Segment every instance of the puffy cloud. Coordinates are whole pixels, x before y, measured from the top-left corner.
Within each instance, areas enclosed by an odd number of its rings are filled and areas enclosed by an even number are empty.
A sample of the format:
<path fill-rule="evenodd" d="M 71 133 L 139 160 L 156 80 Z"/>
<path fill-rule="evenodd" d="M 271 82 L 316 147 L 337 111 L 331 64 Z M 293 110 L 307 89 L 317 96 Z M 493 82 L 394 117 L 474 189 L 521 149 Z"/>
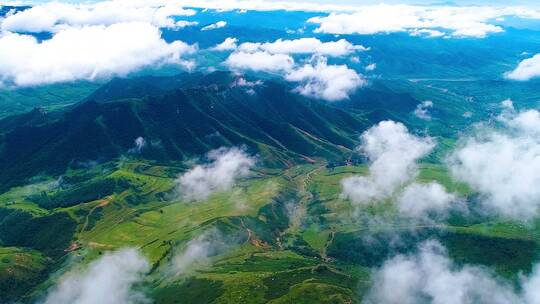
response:
<path fill-rule="evenodd" d="M 514 106 L 513 101 L 514 100 L 508 99 L 501 101 L 501 107 L 502 105 L 503 109 L 508 110 L 514 110 Z"/>
<path fill-rule="evenodd" d="M 45 304 L 87 304 L 148 303 L 148 300 L 143 293 L 132 289 L 135 284 L 142 282 L 145 274 L 150 270 L 150 266 L 146 259 L 135 249 L 125 249 L 106 254 L 99 259 L 93 262 L 83 271 L 77 271 L 71 272 L 60 278 L 60 283 L 50 291 L 44 303 Z"/>
<path fill-rule="evenodd" d="M 194 52 L 196 48 L 179 41 L 168 43 L 161 39 L 161 34 L 158 28 L 147 23 L 135 22 L 119 23 L 108 26 L 88 26 L 80 28 L 70 28 L 57 32 L 51 39 L 38 42 L 33 36 L 10 33 L 5 33 L 0 36 L 0 82 L 4 84 L 13 84 L 19 86 L 26 86 L 78 80 L 94 80 L 100 78 L 115 76 L 122 76 L 147 66 L 158 64 L 179 64 L 189 68 L 193 67 L 193 62 L 183 60 L 182 55 Z"/>
<path fill-rule="evenodd" d="M 374 71 L 377 67 L 378 66 L 374 63 L 370 64 L 365 67 L 365 70 L 369 72 L 370 71 Z"/>
<path fill-rule="evenodd" d="M 419 137 L 409 133 L 407 128 L 403 124 L 391 121 L 383 121 L 368 130 L 362 134 L 361 139 L 362 143 L 359 149 L 366 155 L 370 162 L 368 176 L 353 176 L 342 180 L 342 195 L 347 198 L 356 203 L 365 204 L 392 196 L 396 190 L 408 183 L 415 178 L 418 170 L 417 165 L 417 161 L 431 152 L 435 145 L 434 141 L 428 137 Z"/>
<path fill-rule="evenodd" d="M 424 120 L 431 120 L 431 115 L 429 112 L 430 109 L 433 108 L 433 102 L 431 101 L 425 101 L 418 105 L 417 106 L 413 113 L 417 117 Z"/>
<path fill-rule="evenodd" d="M 255 159 L 239 148 L 219 148 L 221 149 L 210 151 L 206 156 L 211 162 L 207 164 L 198 165 L 179 177 L 177 180 L 177 190 L 182 197 L 187 200 L 203 200 L 208 198 L 212 193 L 220 191 L 226 191 L 232 188 L 238 179 L 248 176 L 251 168 L 255 165 Z"/>
<path fill-rule="evenodd" d="M 399 255 L 389 260 L 373 273 L 372 286 L 365 299 L 365 303 L 390 304 L 409 304 L 422 303 L 449 304 L 488 303 L 492 304 L 521 303 L 539 303 L 535 301 L 538 295 L 537 286 L 531 288 L 539 279 L 537 270 L 525 283 L 525 298 L 530 300 L 524 302 L 522 295 L 516 293 L 511 284 L 502 280 L 486 269 L 469 265 L 461 266 L 454 265 L 448 257 L 446 250 L 439 242 L 431 240 L 421 244 L 417 253 L 410 255 Z M 526 292 L 531 291 L 530 295 Z"/>
<path fill-rule="evenodd" d="M 193 21 L 179 20 L 180 21 L 176 21 L 173 28 L 176 29 L 181 29 L 186 27 L 195 26 L 199 24 L 199 22 L 195 21 Z"/>
<path fill-rule="evenodd" d="M 524 302 L 528 304 L 536 304 L 540 303 L 540 293 L 538 288 L 540 285 L 540 265 L 538 264 L 534 266 L 533 271 L 530 276 L 522 281 L 522 287 L 523 291 L 522 291 Z"/>
<path fill-rule="evenodd" d="M 401 214 L 416 218 L 426 218 L 432 214 L 439 217 L 443 217 L 447 215 L 447 211 L 452 207 L 452 203 L 457 201 L 457 197 L 453 194 L 448 193 L 444 187 L 438 183 L 434 182 L 424 184 L 414 183 L 406 187 L 398 196 L 396 200 L 398 210 Z"/>
<path fill-rule="evenodd" d="M 521 81 L 526 81 L 536 77 L 540 76 L 540 54 L 537 54 L 532 57 L 521 61 L 515 69 L 505 74 L 505 77 L 512 80 Z"/>
<path fill-rule="evenodd" d="M 369 49 L 361 45 L 354 45 L 344 39 L 341 39 L 337 41 L 323 42 L 316 38 L 303 38 L 292 40 L 287 40 L 279 39 L 273 42 L 260 43 L 248 42 L 237 45 L 238 40 L 234 38 L 227 38 L 224 42 L 213 48 L 216 50 L 237 50 L 240 52 L 251 53 L 264 52 L 272 54 L 317 54 L 326 56 L 337 57 L 349 55 L 357 51 L 365 51 Z"/>
<path fill-rule="evenodd" d="M 294 66 L 294 59 L 288 55 L 282 54 L 273 54 L 266 52 L 256 52 L 252 53 L 244 52 L 235 52 L 228 57 L 225 63 L 229 68 L 237 70 L 247 70 L 271 72 L 290 71 Z"/>
<path fill-rule="evenodd" d="M 388 5 L 383 4 L 374 6 L 366 6 L 359 11 L 352 14 L 344 14 L 332 13 L 328 16 L 324 17 L 314 17 L 308 20 L 308 22 L 315 23 L 320 25 L 316 32 L 324 33 L 345 34 L 351 34 L 355 33 L 362 34 L 373 34 L 383 32 L 395 32 L 404 31 L 409 28 L 417 28 L 422 27 L 422 22 L 417 15 L 418 11 L 415 7 L 403 5 Z"/>
<path fill-rule="evenodd" d="M 464 138 L 449 158 L 448 163 L 454 177 L 467 183 L 481 195 L 483 206 L 489 210 L 511 218 L 527 220 L 537 216 L 540 205 L 540 190 L 538 186 L 540 182 L 540 112 L 533 110 L 517 113 L 510 109 L 505 111 L 498 119 L 503 124 L 501 130 L 483 125 L 477 128 L 473 134 Z"/>
<path fill-rule="evenodd" d="M 503 116 L 499 118 L 508 125 L 513 128 L 519 131 L 532 136 L 536 136 L 540 135 L 540 113 L 536 110 L 531 110 L 527 111 L 524 111 L 513 117 L 509 118 Z"/>
<path fill-rule="evenodd" d="M 351 92 L 367 83 L 365 79 L 354 70 L 349 68 L 345 65 L 328 65 L 326 57 L 321 55 L 326 55 L 335 57 L 348 55 L 358 50 L 368 50 L 362 46 L 354 45 L 343 39 L 333 42 L 322 42 L 315 38 L 304 38 L 293 40 L 285 40 L 279 39 L 274 42 L 260 43 L 243 43 L 238 46 L 235 38 L 227 38 L 224 42 L 213 48 L 217 50 L 227 50 L 236 49 L 225 62 L 228 67 L 235 70 L 248 70 L 281 73 L 287 81 L 300 83 L 296 91 L 306 96 L 332 101 L 346 99 Z M 297 66 L 291 54 L 315 54 L 310 61 L 302 66 Z"/>
<path fill-rule="evenodd" d="M 228 37 L 221 43 L 217 45 L 213 48 L 213 50 L 220 51 L 229 51 L 236 50 L 238 46 L 237 45 L 238 39 L 230 37 Z"/>
<path fill-rule="evenodd" d="M 442 36 L 440 31 L 434 30 L 443 29 L 449 31 L 451 36 L 458 37 L 472 37 L 481 38 L 491 33 L 503 32 L 500 26 L 489 24 L 488 21 L 499 16 L 511 13 L 511 11 L 488 7 L 440 7 L 380 4 L 376 5 L 358 7 L 353 13 L 332 13 L 328 16 L 311 18 L 307 21 L 320 25 L 315 32 L 337 34 L 370 34 L 400 32 L 409 32 L 416 36 L 420 33 L 436 34 L 434 36 Z"/>
<path fill-rule="evenodd" d="M 373 33 L 403 31 L 408 31 L 414 34 L 425 34 L 433 36 L 441 36 L 441 29 L 451 31 L 452 36 L 482 37 L 490 33 L 503 31 L 501 27 L 491 24 L 490 21 L 506 16 L 516 16 L 524 18 L 540 19 L 540 11 L 526 7 L 454 6 L 367 5 L 353 5 L 323 4 L 306 1 L 302 2 L 255 0 L 248 1 L 238 0 L 115 0 L 76 4 L 48 3 L 39 5 L 6 21 L 6 29 L 21 31 L 54 31 L 65 26 L 98 25 L 108 25 L 119 22 L 136 21 L 151 22 L 158 27 L 170 27 L 175 25 L 172 16 L 182 16 L 195 14 L 195 11 L 183 7 L 210 9 L 221 11 L 246 11 L 251 10 L 266 11 L 277 10 L 300 11 L 333 12 L 334 14 L 327 17 L 316 17 L 310 21 L 322 24 L 319 28 L 320 32 L 343 33 Z"/>
<path fill-rule="evenodd" d="M 344 65 L 328 65 L 325 58 L 317 58 L 315 64 L 307 64 L 295 70 L 288 73 L 285 77 L 286 81 L 299 82 L 301 84 L 295 89 L 303 95 L 322 99 L 330 101 L 335 101 L 348 98 L 349 94 L 357 88 L 366 84 L 366 80 L 353 70 Z"/>
<path fill-rule="evenodd" d="M 321 1 L 296 1 L 252 0 L 248 1 L 244 0 L 179 0 L 175 2 L 181 6 L 197 8 L 212 9 L 219 11 L 274 11 L 278 10 L 295 11 L 322 12 L 346 12 L 351 13 L 359 11 L 363 11 L 375 5 L 365 5 L 359 4 L 351 5 L 347 5 L 340 3 L 321 3 Z M 427 21 L 434 19 L 439 23 L 444 24 L 444 22 L 454 23 L 458 26 L 462 23 L 471 20 L 479 20 L 489 25 L 488 21 L 499 19 L 506 16 L 517 16 L 523 18 L 540 19 L 540 10 L 534 8 L 534 6 L 523 6 L 519 7 L 505 6 L 489 6 L 484 5 L 480 6 L 407 6 L 414 8 L 428 16 Z M 380 19 L 372 19 L 376 22 L 389 22 L 388 20 Z M 390 6 L 397 6 L 398 11 L 403 5 L 387 5 Z M 385 19 L 389 16 L 382 15 Z M 160 0 L 163 2 L 172 0 Z"/>
<path fill-rule="evenodd" d="M 274 54 L 317 54 L 334 57 L 345 56 L 357 51 L 364 51 L 368 49 L 360 45 L 354 45 L 344 39 L 341 39 L 337 41 L 323 42 L 316 38 L 299 38 L 301 39 L 289 40 L 278 39 L 274 42 L 258 43 L 244 43 L 239 46 L 239 51 L 250 52 L 264 51 Z"/>
<path fill-rule="evenodd" d="M 92 3 L 84 3 L 80 4 L 56 2 L 49 2 L 36 5 L 29 9 L 21 11 L 6 17 L 1 23 L 1 30 L 15 32 L 56 32 L 71 27 L 79 27 L 91 25 L 111 25 L 116 23 L 131 22 L 143 22 L 150 23 L 159 27 L 175 27 L 175 22 L 172 16 L 190 16 L 196 13 L 193 9 L 184 9 L 178 3 L 161 1 L 137 1 L 117 0 L 115 1 L 103 1 Z"/>
<path fill-rule="evenodd" d="M 227 24 L 227 22 L 223 21 L 219 21 L 215 23 L 205 26 L 200 30 L 204 31 L 213 30 L 225 27 Z"/>
<path fill-rule="evenodd" d="M 318 12 L 341 11 L 348 11 L 356 9 L 356 6 L 349 6 L 334 4 L 322 4 L 314 2 L 304 1 L 284 1 L 252 0 L 248 1 L 242 0 L 183 0 L 179 2 L 185 7 L 192 7 L 208 9 L 214 9 L 218 11 L 231 11 L 235 10 L 244 11 L 248 11 L 252 10 L 257 11 L 273 11 L 277 10 L 296 11 L 311 11 Z"/>
<path fill-rule="evenodd" d="M 410 31 L 410 35 L 413 36 L 418 36 L 437 37 L 441 37 L 446 35 L 442 32 L 437 30 L 425 29 L 414 29 Z"/>

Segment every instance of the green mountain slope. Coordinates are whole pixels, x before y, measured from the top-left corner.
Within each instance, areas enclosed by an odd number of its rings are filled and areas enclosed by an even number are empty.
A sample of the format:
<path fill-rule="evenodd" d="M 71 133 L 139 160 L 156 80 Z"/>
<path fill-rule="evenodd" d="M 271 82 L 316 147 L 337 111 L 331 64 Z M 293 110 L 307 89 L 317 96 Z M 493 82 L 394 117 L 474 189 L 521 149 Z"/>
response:
<path fill-rule="evenodd" d="M 6 126 L 0 136 L 0 187 L 4 190 L 36 175 L 60 175 L 70 165 L 92 161 L 106 161 L 127 153 L 133 148 L 135 138 L 144 137 L 148 145 L 141 153 L 144 158 L 161 161 L 182 161 L 222 146 L 244 145 L 253 153 L 260 153 L 269 166 L 287 166 L 293 162 L 313 157 L 342 158 L 354 147 L 357 135 L 371 124 L 360 116 L 319 101 L 306 99 L 295 94 L 284 84 L 270 81 L 254 88 L 254 93 L 243 87 L 232 87 L 229 74 L 217 73 L 204 77 L 195 77 L 189 82 L 181 81 L 182 77 L 156 78 L 153 82 L 147 77 L 130 80 L 115 80 L 99 90 L 88 99 L 74 106 L 57 117 L 48 118 L 39 111 L 14 118 L 7 118 L 0 121 L 0 126 Z M 141 81 L 149 85 L 142 87 L 138 85 Z"/>

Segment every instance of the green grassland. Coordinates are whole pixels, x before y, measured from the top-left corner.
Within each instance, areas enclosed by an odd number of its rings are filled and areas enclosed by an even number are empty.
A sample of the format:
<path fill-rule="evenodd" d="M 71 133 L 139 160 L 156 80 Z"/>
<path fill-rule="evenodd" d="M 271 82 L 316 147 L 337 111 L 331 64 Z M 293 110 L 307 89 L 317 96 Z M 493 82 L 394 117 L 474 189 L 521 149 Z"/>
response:
<path fill-rule="evenodd" d="M 0 290 L 10 292 L 3 299 L 9 301 L 14 301 L 25 294 L 30 289 L 41 281 L 46 279 L 47 270 L 50 266 L 51 261 L 38 251 L 24 248 L 12 247 L 0 247 Z"/>
<path fill-rule="evenodd" d="M 203 201 L 183 202 L 175 193 L 175 177 L 186 169 L 181 164 L 168 166 L 146 161 L 124 158 L 116 161 L 81 169 L 70 169 L 59 179 L 41 178 L 31 185 L 14 188 L 0 196 L 0 285 L 3 301 L 15 299 L 30 302 L 43 295 L 61 274 L 77 265 L 84 265 L 108 251 L 126 247 L 139 248 L 152 266 L 145 283 L 155 303 L 329 303 L 359 303 L 369 284 L 370 267 L 379 265 L 391 255 L 412 250 L 417 242 L 435 236 L 448 247 L 450 255 L 459 262 L 482 264 L 509 278 L 517 279 L 520 273 L 528 273 L 537 254 L 540 241 L 539 228 L 491 219 L 473 222 L 459 221 L 447 225 L 419 226 L 414 222 L 397 217 L 391 201 L 360 208 L 341 198 L 341 180 L 350 175 L 368 173 L 365 166 L 344 166 L 331 168 L 322 163 L 295 166 L 285 170 L 257 169 L 250 177 L 239 182 L 232 190 L 215 194 Z M 227 248 L 211 256 L 209 262 L 180 275 L 171 272 L 174 258 L 190 240 L 210 230 L 218 231 L 234 240 Z M 466 186 L 453 182 L 444 166 L 426 163 L 420 166 L 419 182 L 438 181 L 449 190 L 463 196 L 473 195 Z M 404 241 L 402 247 L 390 248 L 386 242 L 390 234 L 398 234 Z M 377 226 L 365 221 L 372 217 L 389 218 L 392 224 Z M 287 212 L 287 204 L 293 202 L 299 211 L 293 220 Z M 376 241 L 367 242 L 365 237 L 370 237 Z"/>
<path fill-rule="evenodd" d="M 101 85 L 101 83 L 94 83 L 81 81 L 74 84 L 56 84 L 47 86 L 10 89 L 5 89 L 0 92 L 0 119 L 12 115 L 27 112 L 36 107 L 44 108 L 50 111 L 57 110 L 76 103 L 85 98 Z"/>

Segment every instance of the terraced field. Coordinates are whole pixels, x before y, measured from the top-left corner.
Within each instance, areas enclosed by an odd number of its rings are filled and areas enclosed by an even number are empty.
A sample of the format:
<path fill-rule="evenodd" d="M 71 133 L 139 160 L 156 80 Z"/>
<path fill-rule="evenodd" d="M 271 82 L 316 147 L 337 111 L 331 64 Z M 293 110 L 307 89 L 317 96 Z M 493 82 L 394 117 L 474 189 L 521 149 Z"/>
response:
<path fill-rule="evenodd" d="M 322 303 L 358 303 L 369 285 L 370 267 L 378 265 L 393 254 L 410 250 L 415 242 L 436 236 L 448 247 L 450 255 L 461 263 L 477 263 L 492 267 L 502 275 L 517 280 L 519 273 L 531 272 L 532 262 L 537 257 L 540 238 L 539 228 L 489 219 L 483 220 L 451 219 L 448 224 L 421 225 L 397 215 L 391 201 L 375 206 L 359 207 L 342 198 L 340 182 L 344 177 L 368 172 L 365 166 L 328 167 L 325 163 L 296 166 L 284 171 L 258 169 L 231 190 L 213 195 L 206 200 L 195 202 L 184 202 L 176 192 L 175 177 L 185 169 L 132 159 L 123 160 L 82 170 L 70 170 L 61 180 L 53 181 L 45 179 L 28 186 L 16 188 L 0 196 L 0 228 L 3 246 L 0 250 L 0 286 L 9 293 L 3 295 L 4 300 L 23 296 L 27 300 L 40 298 L 65 271 L 88 264 L 106 252 L 126 247 L 139 248 L 152 266 L 144 282 L 156 303 L 309 303 L 315 299 Z M 417 179 L 422 182 L 439 181 L 451 191 L 467 196 L 471 192 L 463 185 L 454 183 L 441 165 L 424 164 Z M 201 259 L 195 259 L 189 268 L 177 268 L 178 257 L 185 253 L 197 238 L 215 249 Z M 399 234 L 405 243 L 394 247 L 388 245 L 388 236 Z M 89 197 L 84 201 L 58 205 L 54 203 L 59 196 L 65 203 L 69 197 Z M 86 187 L 104 190 L 101 197 L 85 196 Z M 28 221 L 28 226 L 15 230 L 9 223 L 15 219 L 19 221 Z M 379 225 L 365 221 L 369 218 L 385 218 L 390 220 Z M 14 233 L 25 237 L 11 238 Z M 366 237 L 373 239 L 367 245 Z M 55 224 L 51 229 L 51 219 Z"/>

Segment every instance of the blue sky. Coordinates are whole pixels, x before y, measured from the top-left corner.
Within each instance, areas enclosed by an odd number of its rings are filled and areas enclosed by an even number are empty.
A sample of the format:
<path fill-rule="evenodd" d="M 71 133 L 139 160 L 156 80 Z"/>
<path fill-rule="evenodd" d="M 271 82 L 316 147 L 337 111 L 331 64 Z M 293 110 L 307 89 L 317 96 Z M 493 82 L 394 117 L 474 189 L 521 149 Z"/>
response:
<path fill-rule="evenodd" d="M 325 4 L 361 5 L 382 3 L 393 4 L 407 4 L 430 5 L 442 4 L 445 5 L 491 5 L 506 6 L 510 5 L 531 6 L 540 6 L 540 3 L 533 3 L 537 1 L 511 0 L 470 0 L 448 1 L 440 0 L 442 1 L 432 0 L 383 0 L 385 1 L 377 0 L 289 0 L 286 2 L 307 2 Z M 48 0 L 36 0 L 32 1 L 24 1 L 28 3 L 39 3 L 52 2 Z M 65 0 L 64 2 L 70 2 L 74 3 L 83 2 L 94 2 L 92 1 Z M 269 2 L 283 2 L 283 0 L 266 0 Z"/>

